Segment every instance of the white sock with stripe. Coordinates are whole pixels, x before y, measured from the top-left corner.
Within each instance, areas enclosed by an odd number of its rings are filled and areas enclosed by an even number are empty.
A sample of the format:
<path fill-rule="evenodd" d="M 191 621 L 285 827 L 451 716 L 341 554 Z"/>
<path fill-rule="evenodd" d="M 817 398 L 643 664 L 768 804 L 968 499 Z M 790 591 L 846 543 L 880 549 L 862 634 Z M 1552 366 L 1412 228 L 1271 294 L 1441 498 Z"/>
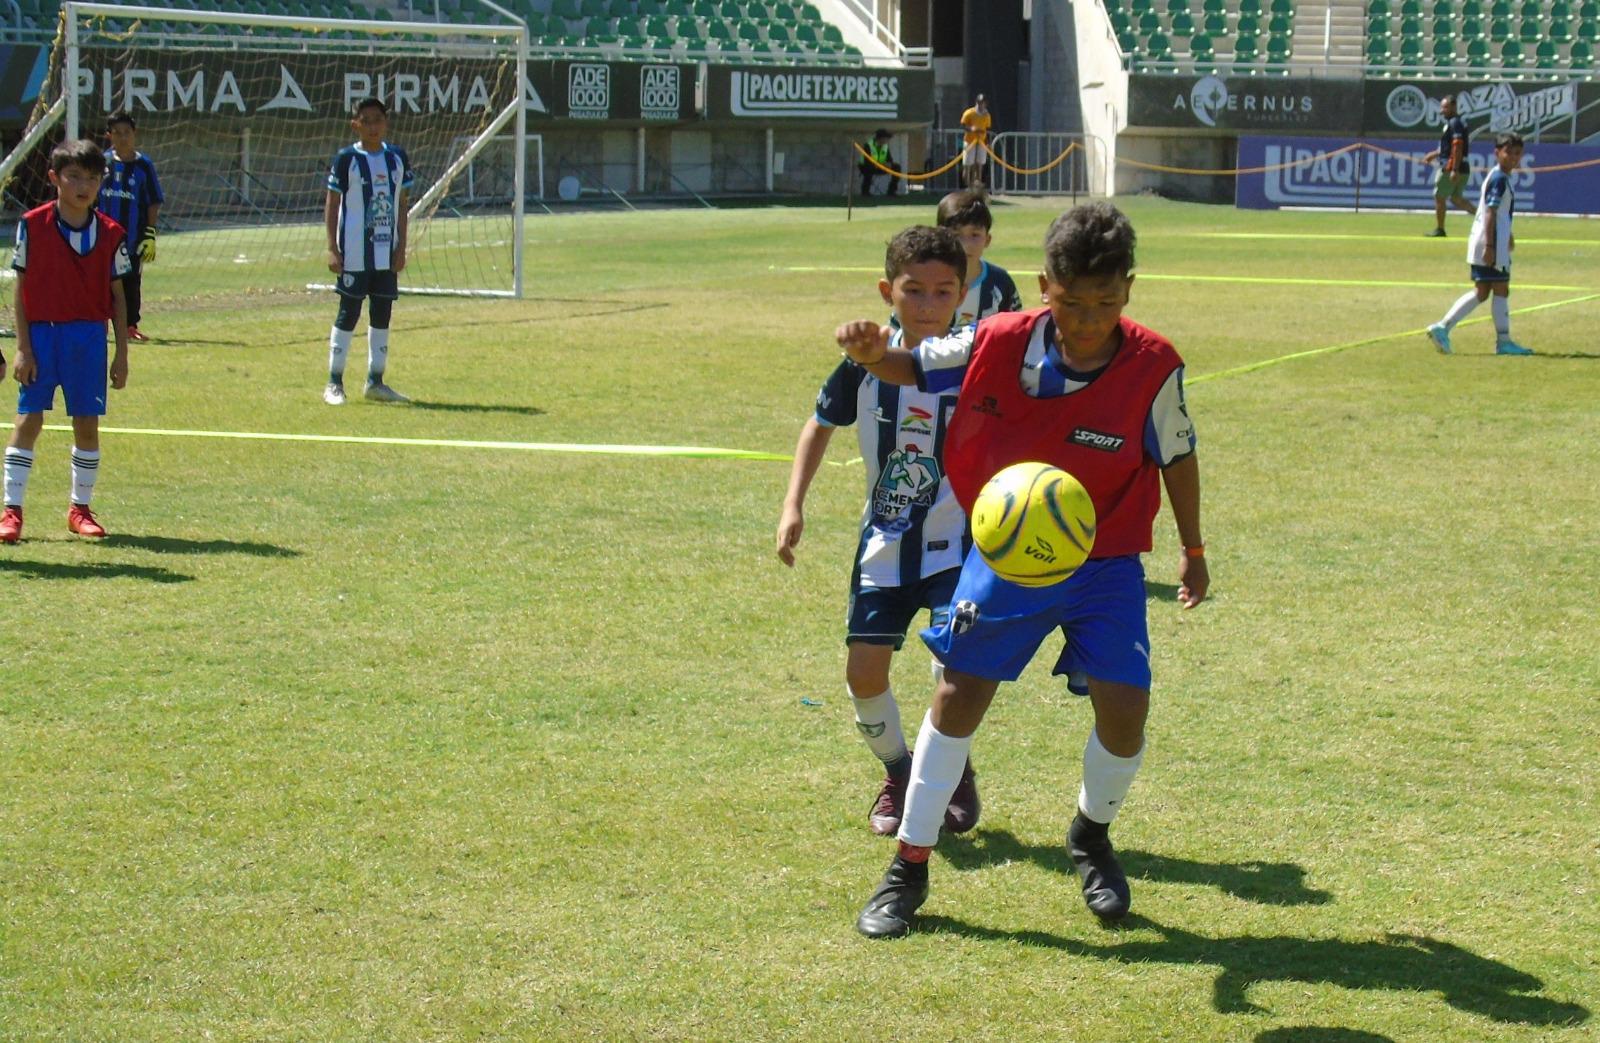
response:
<path fill-rule="evenodd" d="M 4 506 L 22 507 L 27 482 L 30 475 L 34 457 L 33 451 L 14 447 L 7 447 L 5 451 L 3 470 L 4 480 Z"/>
<path fill-rule="evenodd" d="M 329 345 L 329 381 L 335 383 L 342 383 L 347 359 L 353 336 L 353 331 L 341 329 L 335 325 L 331 330 Z"/>
<path fill-rule="evenodd" d="M 1510 313 L 1508 297 L 1496 295 L 1491 298 L 1491 309 L 1498 342 L 1510 341 Z"/>
<path fill-rule="evenodd" d="M 857 728 L 873 754 L 887 766 L 898 764 L 906 759 L 907 753 L 900 712 L 891 687 L 878 695 L 867 698 L 857 698 L 851 692 Z"/>
<path fill-rule="evenodd" d="M 87 507 L 90 503 L 98 472 L 101 454 L 99 450 L 85 450 L 74 446 L 71 455 L 71 464 L 72 486 L 71 503 Z"/>
<path fill-rule="evenodd" d="M 386 366 L 388 347 L 389 329 L 368 328 L 368 383 L 381 383 Z"/>

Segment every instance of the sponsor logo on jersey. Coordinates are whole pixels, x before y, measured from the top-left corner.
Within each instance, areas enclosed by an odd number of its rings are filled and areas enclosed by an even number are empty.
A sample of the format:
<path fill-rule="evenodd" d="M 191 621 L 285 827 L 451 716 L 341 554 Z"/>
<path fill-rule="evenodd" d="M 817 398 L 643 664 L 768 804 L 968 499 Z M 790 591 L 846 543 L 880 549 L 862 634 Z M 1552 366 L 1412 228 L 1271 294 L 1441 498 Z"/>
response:
<path fill-rule="evenodd" d="M 1069 436 L 1069 441 L 1073 444 L 1113 453 L 1119 451 L 1126 441 L 1125 437 L 1080 427 L 1074 429 Z"/>
<path fill-rule="evenodd" d="M 933 413 L 916 406 L 907 406 L 906 414 L 900 425 L 899 431 L 927 435 L 933 432 Z"/>
<path fill-rule="evenodd" d="M 1005 414 L 999 409 L 997 397 L 992 396 L 983 396 L 981 400 L 971 407 L 973 411 L 998 418 Z"/>
<path fill-rule="evenodd" d="M 935 501 L 943 477 L 935 458 L 922 454 L 916 445 L 908 445 L 903 449 L 892 452 L 886 461 L 872 495 L 872 513 L 874 526 L 885 532 L 903 532 L 911 526 L 911 514 L 918 508 L 927 510 Z"/>

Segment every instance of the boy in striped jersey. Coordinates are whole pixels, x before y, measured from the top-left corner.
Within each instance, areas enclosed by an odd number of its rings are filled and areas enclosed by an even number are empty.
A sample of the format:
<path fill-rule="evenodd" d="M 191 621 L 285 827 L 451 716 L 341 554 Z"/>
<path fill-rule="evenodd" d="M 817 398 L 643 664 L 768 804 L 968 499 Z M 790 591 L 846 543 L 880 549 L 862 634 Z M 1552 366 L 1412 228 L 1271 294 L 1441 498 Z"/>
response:
<path fill-rule="evenodd" d="M 124 388 L 128 374 L 127 327 L 122 282 L 132 268 L 122 227 L 94 207 L 107 161 L 97 144 L 86 139 L 63 143 L 51 152 L 49 180 L 57 188 L 57 200 L 28 211 L 19 225 L 12 267 L 18 271 L 15 294 L 17 345 L 14 376 L 21 387 L 13 432 L 4 453 L 4 508 L 0 515 L 0 542 L 17 543 L 22 531 L 22 505 L 45 412 L 53 409 L 55 389 L 60 386 L 75 436 L 71 458 L 72 492 L 67 521 L 69 532 L 94 538 L 107 535 L 88 507 L 99 466 L 99 418 L 106 412 L 108 370 L 111 387 Z M 106 322 L 111 322 L 117 347 L 107 366 Z"/>
<path fill-rule="evenodd" d="M 98 209 L 123 227 L 128 242 L 132 269 L 122 282 L 126 304 L 129 341 L 145 342 L 149 338 L 140 331 L 142 296 L 142 266 L 156 259 L 156 222 L 165 198 L 153 163 L 136 145 L 136 122 L 130 112 L 119 110 L 108 117 L 107 134 L 112 147 L 106 152 L 107 174 L 100 188 Z"/>
<path fill-rule="evenodd" d="M 388 130 L 388 110 L 380 98 L 366 97 L 356 103 L 351 124 L 360 140 L 336 153 L 328 176 L 325 209 L 329 270 L 338 276 L 339 310 L 330 335 L 329 377 L 323 398 L 328 405 L 344 405 L 343 378 L 346 360 L 363 299 L 370 297 L 366 399 L 383 402 L 410 401 L 384 383 L 393 302 L 398 297 L 397 274 L 405 268 L 408 225 L 408 191 L 415 178 L 405 151 L 383 140 Z"/>
<path fill-rule="evenodd" d="M 801 431 L 776 536 L 777 556 L 790 567 L 804 527 L 803 502 L 836 427 L 855 423 L 867 477 L 868 496 L 852 574 L 848 615 L 846 679 L 858 730 L 886 773 L 869 815 L 869 829 L 882 836 L 898 831 L 912 761 L 889 680 L 891 660 L 919 609 L 927 608 L 934 626 L 943 622 L 969 540 L 965 516 L 943 472 L 942 445 L 957 393 L 931 394 L 878 381 L 853 361 L 842 360 L 817 396 L 815 413 Z M 889 241 L 880 293 L 898 321 L 894 341 L 911 346 L 949 333 L 954 312 L 963 295 L 966 254 L 953 231 L 919 226 L 906 229 Z M 944 811 L 945 828 L 958 834 L 975 826 L 980 809 L 971 763 L 967 763 Z"/>
<path fill-rule="evenodd" d="M 950 193 L 943 197 L 937 207 L 937 222 L 940 227 L 952 229 L 960 237 L 967 256 L 966 293 L 957 311 L 954 323 L 956 327 L 966 326 L 1000 312 L 1023 310 L 1016 284 L 1006 270 L 982 258 L 992 241 L 993 217 L 981 191 L 965 190 Z"/>

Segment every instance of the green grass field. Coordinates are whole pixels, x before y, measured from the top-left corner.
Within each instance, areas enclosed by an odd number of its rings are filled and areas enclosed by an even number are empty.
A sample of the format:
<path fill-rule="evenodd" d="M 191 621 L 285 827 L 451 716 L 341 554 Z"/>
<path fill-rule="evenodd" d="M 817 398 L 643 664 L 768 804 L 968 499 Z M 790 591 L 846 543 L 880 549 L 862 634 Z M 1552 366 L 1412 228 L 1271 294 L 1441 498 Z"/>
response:
<path fill-rule="evenodd" d="M 1177 539 L 1164 512 L 1147 565 L 1157 681 L 1146 765 L 1114 832 L 1133 880 L 1135 917 L 1106 931 L 1084 910 L 1063 844 L 1090 714 L 1040 662 L 998 697 L 975 746 L 986 810 L 975 834 L 941 843 L 921 932 L 894 944 L 859 939 L 852 921 L 892 853 L 864 824 L 879 773 L 853 730 L 842 680 L 845 592 L 863 489 L 852 437 L 839 436 L 812 492 L 798 567 L 784 570 L 771 548 L 787 462 L 108 432 L 96 504 L 113 537 L 93 546 L 65 534 L 69 435 L 46 431 L 29 490 L 24 542 L 0 550 L 6 617 L 0 723 L 0 1037 L 9 1040 L 803 1040 L 1456 1041 L 1594 1040 L 1600 999 L 1596 476 L 1600 474 L 1600 229 L 1591 222 L 1518 219 L 1515 306 L 1514 332 L 1539 358 L 1494 358 L 1486 306 L 1439 357 L 1420 334 L 1465 287 L 1464 219 L 1438 242 L 1422 216 L 1266 214 L 1128 200 L 1142 243 L 1131 315 L 1171 336 L 1187 359 L 1200 451 L 1213 597 L 1187 614 L 1174 605 Z M 106 423 L 113 429 L 349 435 L 375 438 L 718 447 L 786 455 L 835 357 L 834 324 L 884 313 L 874 288 L 884 240 L 933 207 L 596 214 L 529 219 L 529 297 L 497 303 L 407 298 L 397 306 L 389 377 L 416 405 L 321 404 L 332 298 L 292 292 L 219 299 L 153 267 L 143 345 Z M 991 255 L 1029 289 L 1053 204 L 1001 205 Z M 913 641 L 894 674 L 910 731 L 928 703 L 928 657 Z"/>

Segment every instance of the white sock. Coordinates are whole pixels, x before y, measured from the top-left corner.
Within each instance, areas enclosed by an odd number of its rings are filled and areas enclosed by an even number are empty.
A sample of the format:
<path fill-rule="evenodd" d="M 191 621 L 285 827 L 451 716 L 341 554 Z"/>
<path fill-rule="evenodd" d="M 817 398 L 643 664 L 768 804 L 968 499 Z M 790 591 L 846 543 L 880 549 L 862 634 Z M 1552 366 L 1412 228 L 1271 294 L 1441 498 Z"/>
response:
<path fill-rule="evenodd" d="M 78 505 L 89 506 L 98 471 L 101 455 L 99 450 L 85 450 L 74 446 L 71 455 L 71 465 L 72 487 L 71 502 Z"/>
<path fill-rule="evenodd" d="M 852 696 L 857 728 L 873 754 L 887 766 L 904 760 L 907 753 L 900 712 L 891 687 L 878 695 L 863 699 Z"/>
<path fill-rule="evenodd" d="M 1078 803 L 1079 810 L 1089 819 L 1107 825 L 1115 818 L 1141 765 L 1144 751 L 1143 747 L 1132 757 L 1119 757 L 1111 753 L 1101 744 L 1096 731 L 1091 731 L 1083 756 L 1083 780 Z"/>
<path fill-rule="evenodd" d="M 354 332 L 333 326 L 329 342 L 329 382 L 342 383 L 347 358 Z"/>
<path fill-rule="evenodd" d="M 4 480 L 4 506 L 22 507 L 27 481 L 30 475 L 34 457 L 33 451 L 8 446 L 5 451 L 3 468 Z"/>
<path fill-rule="evenodd" d="M 1451 329 L 1473 311 L 1480 302 L 1474 289 L 1465 294 L 1454 303 L 1441 322 L 1447 331 Z"/>
<path fill-rule="evenodd" d="M 1510 341 L 1510 317 L 1509 300 L 1507 296 L 1493 295 L 1491 299 L 1491 309 L 1498 342 Z"/>
<path fill-rule="evenodd" d="M 368 383 L 380 383 L 386 367 L 388 348 L 389 329 L 368 328 Z"/>
<path fill-rule="evenodd" d="M 972 736 L 958 738 L 941 734 L 931 723 L 931 709 L 925 717 L 917 740 L 898 839 L 907 844 L 922 847 L 933 847 L 937 842 L 945 811 L 959 782 L 972 746 Z"/>

